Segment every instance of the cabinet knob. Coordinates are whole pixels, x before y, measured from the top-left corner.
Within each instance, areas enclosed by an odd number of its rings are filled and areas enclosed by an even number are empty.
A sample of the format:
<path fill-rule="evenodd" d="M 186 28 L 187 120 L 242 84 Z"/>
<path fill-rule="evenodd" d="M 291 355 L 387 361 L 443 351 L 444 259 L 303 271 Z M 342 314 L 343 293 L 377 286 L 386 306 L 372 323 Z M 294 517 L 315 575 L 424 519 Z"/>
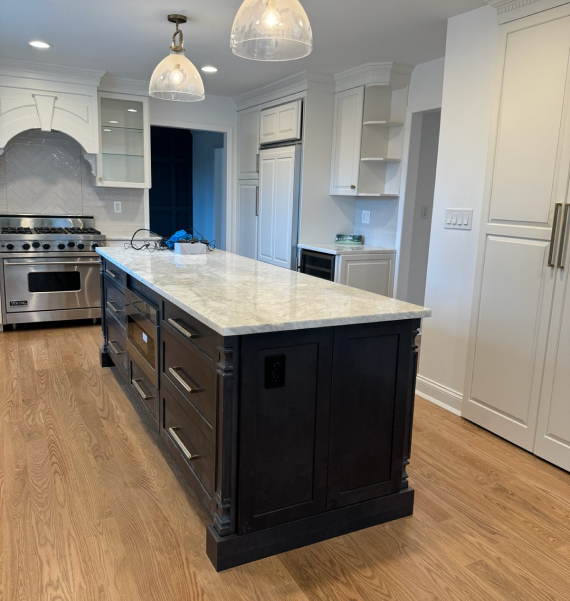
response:
<path fill-rule="evenodd" d="M 103 177 L 100 176 L 98 179 L 101 183 L 103 181 Z"/>
<path fill-rule="evenodd" d="M 356 186 L 355 185 L 351 185 L 351 189 L 354 189 L 352 190 L 356 189 Z"/>

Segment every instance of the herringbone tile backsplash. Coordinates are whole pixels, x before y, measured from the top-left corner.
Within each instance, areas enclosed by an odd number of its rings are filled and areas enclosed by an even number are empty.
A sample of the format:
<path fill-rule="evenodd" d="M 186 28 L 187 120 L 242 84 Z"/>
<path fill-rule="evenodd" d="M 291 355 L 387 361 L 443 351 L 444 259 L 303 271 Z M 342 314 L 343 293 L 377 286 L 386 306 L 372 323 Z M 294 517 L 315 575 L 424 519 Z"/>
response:
<path fill-rule="evenodd" d="M 129 235 L 144 224 L 143 190 L 134 189 L 98 188 L 93 186 L 89 165 L 83 157 L 83 151 L 79 144 L 64 134 L 53 132 L 29 131 L 15 137 L 7 144 L 4 154 L 0 156 L 0 212 L 9 214 L 94 215 L 96 227 L 108 235 Z M 122 213 L 116 215 L 113 210 L 114 200 L 122 201 Z"/>

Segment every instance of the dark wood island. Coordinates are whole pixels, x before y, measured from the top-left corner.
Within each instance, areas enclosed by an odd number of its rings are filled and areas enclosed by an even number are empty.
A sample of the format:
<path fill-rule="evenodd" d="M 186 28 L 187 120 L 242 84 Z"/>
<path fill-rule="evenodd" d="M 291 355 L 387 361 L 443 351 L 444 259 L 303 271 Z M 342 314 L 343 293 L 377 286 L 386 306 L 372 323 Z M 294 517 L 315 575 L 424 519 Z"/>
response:
<path fill-rule="evenodd" d="M 172 253 L 99 248 L 102 259 L 103 331 L 102 366 L 115 366 L 117 375 L 128 385 L 132 401 L 138 404 L 165 441 L 190 486 L 199 497 L 213 522 L 207 527 L 207 554 L 218 571 L 411 514 L 413 510 L 413 490 L 408 486 L 406 468 L 410 454 L 417 352 L 414 342 L 422 318 L 431 315 L 426 309 L 215 250 L 207 255 L 179 256 Z"/>

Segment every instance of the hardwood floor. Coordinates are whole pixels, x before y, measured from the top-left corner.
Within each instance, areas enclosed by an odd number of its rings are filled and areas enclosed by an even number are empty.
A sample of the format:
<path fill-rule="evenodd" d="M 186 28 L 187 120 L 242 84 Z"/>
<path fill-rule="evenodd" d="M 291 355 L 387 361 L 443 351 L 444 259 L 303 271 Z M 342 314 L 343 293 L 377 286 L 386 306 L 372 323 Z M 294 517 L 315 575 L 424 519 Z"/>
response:
<path fill-rule="evenodd" d="M 78 601 L 311 600 L 570 600 L 570 475 L 457 417 L 418 398 L 410 478 L 416 494 L 415 516 L 341 537 L 217 574 L 205 555 L 204 516 L 195 500 L 182 488 L 176 468 L 167 469 L 159 438 L 142 422 L 111 373 L 98 366 L 99 326 L 22 329 L 0 333 L 0 515 L 0 600 L 5 601 Z"/>

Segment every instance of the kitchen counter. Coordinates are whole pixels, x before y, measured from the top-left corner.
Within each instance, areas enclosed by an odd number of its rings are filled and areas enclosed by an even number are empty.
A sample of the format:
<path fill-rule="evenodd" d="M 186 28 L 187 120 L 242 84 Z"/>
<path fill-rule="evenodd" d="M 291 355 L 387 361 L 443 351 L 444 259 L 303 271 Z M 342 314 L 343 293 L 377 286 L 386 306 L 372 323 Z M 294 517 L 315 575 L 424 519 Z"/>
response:
<path fill-rule="evenodd" d="M 396 250 L 387 248 L 368 245 L 335 244 L 318 243 L 316 244 L 298 244 L 298 248 L 333 255 L 347 255 L 359 253 L 360 254 L 391 254 L 396 252 Z"/>
<path fill-rule="evenodd" d="M 181 256 L 168 251 L 152 252 L 110 247 L 96 249 L 99 254 L 222 336 L 240 335 L 343 325 L 369 323 L 430 317 L 431 310 L 347 286 L 325 281 L 219 250 L 196 256 Z"/>

